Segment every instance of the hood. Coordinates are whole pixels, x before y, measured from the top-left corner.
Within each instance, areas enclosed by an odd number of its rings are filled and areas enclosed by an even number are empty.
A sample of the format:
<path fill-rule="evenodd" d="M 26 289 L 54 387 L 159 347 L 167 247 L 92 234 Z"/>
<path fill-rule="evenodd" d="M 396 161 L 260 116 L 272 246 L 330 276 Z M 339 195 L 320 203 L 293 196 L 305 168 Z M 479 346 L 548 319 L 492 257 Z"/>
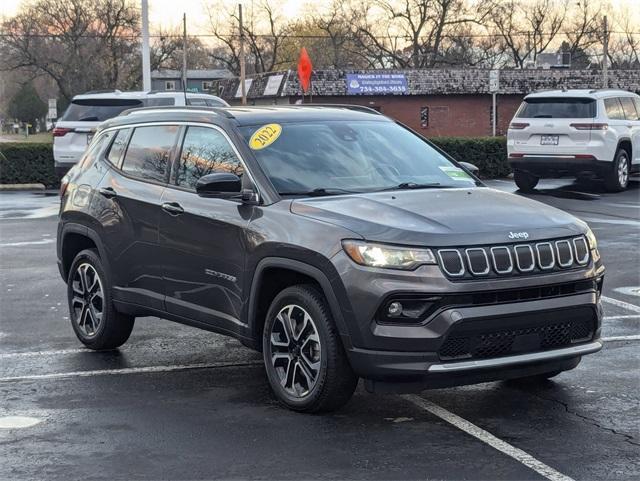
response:
<path fill-rule="evenodd" d="M 354 232 L 366 240 L 409 245 L 453 246 L 532 241 L 578 235 L 586 232 L 586 224 L 568 213 L 524 197 L 488 188 L 481 187 L 469 189 L 425 189 L 303 199 L 293 201 L 290 208 L 293 213 L 341 226 Z"/>

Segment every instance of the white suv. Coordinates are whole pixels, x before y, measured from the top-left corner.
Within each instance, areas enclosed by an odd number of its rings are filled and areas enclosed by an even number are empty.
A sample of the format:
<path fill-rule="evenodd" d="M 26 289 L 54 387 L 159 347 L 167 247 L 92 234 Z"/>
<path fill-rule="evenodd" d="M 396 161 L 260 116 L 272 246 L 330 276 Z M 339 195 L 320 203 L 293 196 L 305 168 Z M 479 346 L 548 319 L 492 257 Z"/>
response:
<path fill-rule="evenodd" d="M 640 170 L 640 96 L 626 91 L 605 89 L 601 90 L 567 90 L 538 92 L 526 96 L 510 125 L 507 136 L 508 161 L 513 170 L 516 184 L 522 191 L 531 191 L 541 177 L 582 176 L 593 176 L 603 179 L 608 191 L 621 191 L 627 187 L 630 174 Z"/>
<path fill-rule="evenodd" d="M 186 100 L 184 92 L 123 92 L 117 90 L 111 91 L 89 92 L 85 94 L 75 96 L 72 100 L 64 114 L 57 122 L 53 131 L 53 151 L 56 174 L 63 176 L 81 157 L 92 138 L 97 126 L 103 121 L 115 117 L 125 110 L 132 108 L 150 106 L 181 106 L 188 105 L 221 107 L 230 105 L 221 98 L 212 95 L 186 92 Z"/>

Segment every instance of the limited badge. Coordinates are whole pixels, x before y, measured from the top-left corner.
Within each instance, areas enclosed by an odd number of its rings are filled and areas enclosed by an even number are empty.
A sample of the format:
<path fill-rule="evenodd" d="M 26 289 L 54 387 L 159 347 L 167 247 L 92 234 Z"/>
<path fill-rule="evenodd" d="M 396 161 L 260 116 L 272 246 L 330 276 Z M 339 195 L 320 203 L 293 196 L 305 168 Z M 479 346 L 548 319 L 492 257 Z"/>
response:
<path fill-rule="evenodd" d="M 277 140 L 282 131 L 281 125 L 273 123 L 262 126 L 253 133 L 249 141 L 250 148 L 254 150 L 259 150 L 267 147 Z"/>

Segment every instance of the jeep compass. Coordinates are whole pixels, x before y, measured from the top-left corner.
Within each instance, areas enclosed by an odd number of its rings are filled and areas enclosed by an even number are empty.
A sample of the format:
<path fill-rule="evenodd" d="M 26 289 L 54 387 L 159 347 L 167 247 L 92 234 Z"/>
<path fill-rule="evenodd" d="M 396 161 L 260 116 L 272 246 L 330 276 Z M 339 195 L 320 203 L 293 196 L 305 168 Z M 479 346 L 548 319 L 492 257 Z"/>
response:
<path fill-rule="evenodd" d="M 59 270 L 67 285 L 71 324 L 79 340 L 91 349 L 114 349 L 127 341 L 137 316 L 156 316 L 234 337 L 247 346 L 262 352 L 268 380 L 275 396 L 290 409 L 307 412 L 329 411 L 349 401 L 361 377 L 367 390 L 403 392 L 505 379 L 545 379 L 577 366 L 582 356 L 600 350 L 601 296 L 604 271 L 594 235 L 585 223 L 564 212 L 529 199 L 487 188 L 471 171 L 404 126 L 368 108 L 313 105 L 233 108 L 161 107 L 130 110 L 102 124 L 80 162 L 63 179 L 57 250 Z"/>

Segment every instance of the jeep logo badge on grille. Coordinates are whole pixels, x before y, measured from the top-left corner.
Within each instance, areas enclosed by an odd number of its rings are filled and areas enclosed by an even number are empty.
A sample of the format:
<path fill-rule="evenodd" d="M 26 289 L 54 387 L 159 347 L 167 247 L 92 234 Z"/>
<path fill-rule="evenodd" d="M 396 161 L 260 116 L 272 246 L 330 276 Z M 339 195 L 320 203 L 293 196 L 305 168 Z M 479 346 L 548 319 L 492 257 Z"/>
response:
<path fill-rule="evenodd" d="M 508 237 L 511 239 L 527 239 L 530 237 L 529 236 L 528 232 L 509 232 L 509 233 Z"/>

